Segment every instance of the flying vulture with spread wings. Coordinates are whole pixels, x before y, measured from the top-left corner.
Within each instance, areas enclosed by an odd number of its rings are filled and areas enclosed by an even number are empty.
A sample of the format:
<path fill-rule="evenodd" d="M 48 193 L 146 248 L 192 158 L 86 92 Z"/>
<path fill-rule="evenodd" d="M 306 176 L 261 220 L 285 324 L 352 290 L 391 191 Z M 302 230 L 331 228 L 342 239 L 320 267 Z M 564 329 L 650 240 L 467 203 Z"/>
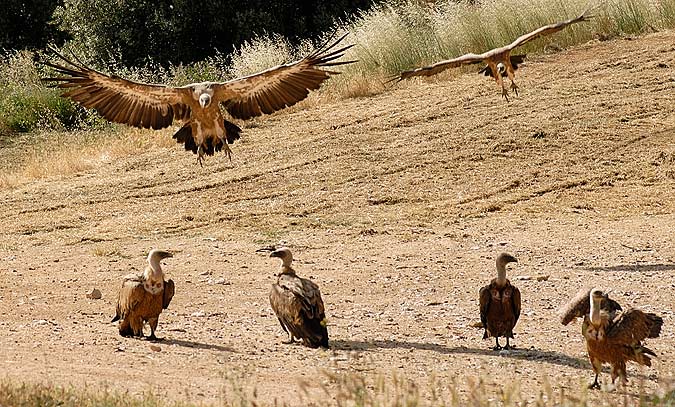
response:
<path fill-rule="evenodd" d="M 94 109 L 107 120 L 140 128 L 162 129 L 170 126 L 174 120 L 181 120 L 183 125 L 172 137 L 198 156 L 198 161 L 201 165 L 203 157 L 222 150 L 229 158 L 231 153 L 228 145 L 240 138 L 240 128 L 224 118 L 220 106 L 224 107 L 231 117 L 244 120 L 264 114 L 269 114 L 293 105 L 307 97 L 309 91 L 318 89 L 322 83 L 332 75 L 340 73 L 322 68 L 348 64 L 356 61 L 336 61 L 354 44 L 336 48 L 346 34 L 334 41 L 325 43 L 307 56 L 297 61 L 274 67 L 258 73 L 224 82 L 206 82 L 189 84 L 181 87 L 141 83 L 99 72 L 84 65 L 73 55 L 75 62 L 52 50 L 66 65 L 44 62 L 63 76 L 42 79 L 65 90 L 63 95 L 88 108 Z"/>
<path fill-rule="evenodd" d="M 594 382 L 590 384 L 588 388 L 600 388 L 598 378 L 604 362 L 611 365 L 611 378 L 613 384 L 618 376 L 623 384 L 627 383 L 626 374 L 626 365 L 629 360 L 645 366 L 651 366 L 651 356 L 657 356 L 654 352 L 641 343 L 647 338 L 655 338 L 659 336 L 663 323 L 663 318 L 653 313 L 647 313 L 637 309 L 629 309 L 623 310 L 616 301 L 609 299 L 608 294 L 599 289 L 595 288 L 591 290 L 583 290 L 563 308 L 560 314 L 564 326 L 578 317 L 583 317 L 582 334 L 585 340 L 589 358 L 595 374 Z"/>
<path fill-rule="evenodd" d="M 589 20 L 592 16 L 588 15 L 590 8 L 577 17 L 561 22 L 555 23 L 541 27 L 527 34 L 522 35 L 508 45 L 479 54 L 469 53 L 456 58 L 439 62 L 432 65 L 402 72 L 390 81 L 399 81 L 418 76 L 431 76 L 439 73 L 447 69 L 469 64 L 484 63 L 488 65 L 479 72 L 493 77 L 502 91 L 502 96 L 508 101 L 508 91 L 503 80 L 505 75 L 511 82 L 511 89 L 518 95 L 518 87 L 515 83 L 515 71 L 523 61 L 526 55 L 510 55 L 514 49 L 544 35 L 551 35 L 573 24 Z"/>

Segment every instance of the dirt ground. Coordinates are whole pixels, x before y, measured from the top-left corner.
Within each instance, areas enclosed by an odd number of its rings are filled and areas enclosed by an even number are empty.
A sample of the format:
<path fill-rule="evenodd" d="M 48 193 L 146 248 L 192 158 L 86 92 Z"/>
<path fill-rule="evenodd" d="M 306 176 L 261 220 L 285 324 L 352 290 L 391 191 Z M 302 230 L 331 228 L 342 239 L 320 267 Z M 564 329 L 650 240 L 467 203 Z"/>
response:
<path fill-rule="evenodd" d="M 110 388 L 135 394 L 151 391 L 170 400 L 215 403 L 231 400 L 238 387 L 262 403 L 323 404 L 337 397 L 338 384 L 329 374 L 362 374 L 370 385 L 395 377 L 412 379 L 427 399 L 432 383 L 443 393 L 455 388 L 465 395 L 473 379 L 482 378 L 494 398 L 500 388 L 517 383 L 524 398 L 535 398 L 548 382 L 555 391 L 574 392 L 593 378 L 577 323 L 562 327 L 555 312 L 582 286 L 596 285 L 610 290 L 619 303 L 659 313 L 665 321 L 661 337 L 647 343 L 659 356 L 650 369 L 629 365 L 629 395 L 672 387 L 675 382 L 675 191 L 675 31 L 582 45 L 559 53 L 529 58 L 517 75 L 521 93 L 505 104 L 492 80 L 475 74 L 452 74 L 436 79 L 403 83 L 376 96 L 323 104 L 260 119 L 246 125 L 242 141 L 234 144 L 231 164 L 222 156 L 208 159 L 201 169 L 193 156 L 177 147 L 149 147 L 148 152 L 112 162 L 102 157 L 93 171 L 29 183 L 0 193 L 0 376 L 9 380 Z M 330 351 L 281 344 L 285 338 L 266 297 L 280 263 L 255 250 L 271 244 L 288 246 L 294 251 L 296 271 L 320 284 L 329 319 Z M 165 260 L 165 273 L 177 283 L 175 299 L 159 319 L 160 352 L 154 352 L 147 341 L 121 338 L 111 322 L 122 275 L 145 267 L 145 256 L 150 248 L 172 249 L 176 257 Z M 515 351 L 498 353 L 473 325 L 478 319 L 478 289 L 495 276 L 494 257 L 505 250 L 520 260 L 509 268 L 509 276 L 522 292 L 524 309 L 515 331 Z M 100 288 L 102 300 L 87 299 L 86 293 Z M 301 392 L 301 382 L 309 384 L 309 396 Z"/>

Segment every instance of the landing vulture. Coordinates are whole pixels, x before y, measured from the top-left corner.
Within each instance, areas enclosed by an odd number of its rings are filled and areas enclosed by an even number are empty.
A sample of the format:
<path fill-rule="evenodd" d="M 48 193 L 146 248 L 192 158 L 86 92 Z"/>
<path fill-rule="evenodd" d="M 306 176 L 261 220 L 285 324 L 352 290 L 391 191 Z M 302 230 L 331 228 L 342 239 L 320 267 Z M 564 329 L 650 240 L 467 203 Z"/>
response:
<path fill-rule="evenodd" d="M 66 90 L 62 95 L 79 103 L 85 107 L 94 109 L 107 120 L 140 128 L 162 129 L 170 126 L 174 120 L 182 121 L 183 125 L 172 137 L 197 155 L 200 165 L 204 155 L 213 155 L 215 151 L 223 151 L 229 158 L 231 153 L 228 145 L 240 138 L 240 128 L 223 117 L 221 106 L 234 118 L 244 120 L 264 114 L 269 114 L 293 105 L 307 97 L 309 91 L 318 89 L 325 80 L 338 72 L 320 69 L 355 62 L 351 61 L 337 61 L 352 45 L 336 49 L 344 36 L 334 41 L 325 43 L 307 56 L 297 61 L 274 67 L 256 74 L 224 82 L 206 82 L 189 84 L 181 87 L 141 83 L 99 72 L 84 65 L 75 58 L 75 63 L 53 49 L 64 65 L 48 62 L 44 62 L 63 76 L 42 79 Z"/>
<path fill-rule="evenodd" d="M 592 16 L 588 15 L 590 8 L 579 16 L 568 20 L 544 26 L 521 36 L 508 45 L 479 54 L 469 53 L 456 58 L 439 62 L 432 65 L 402 72 L 391 80 L 399 81 L 417 76 L 431 76 L 439 73 L 447 69 L 469 64 L 484 63 L 488 65 L 479 72 L 493 77 L 502 91 L 502 96 L 508 101 L 508 91 L 503 80 L 504 74 L 511 80 L 511 89 L 518 95 L 518 87 L 515 83 L 515 71 L 523 61 L 526 55 L 510 55 L 515 48 L 525 44 L 541 36 L 553 34 L 573 24 L 589 20 Z"/>
<path fill-rule="evenodd" d="M 272 252 L 269 257 L 279 257 L 282 261 L 282 266 L 276 282 L 272 287 L 270 294 L 270 302 L 283 330 L 289 334 L 289 339 L 286 343 L 293 343 L 295 339 L 301 340 L 304 345 L 313 348 L 321 347 L 328 348 L 328 336 L 324 306 L 318 286 L 308 279 L 298 277 L 291 266 L 292 258 L 291 251 L 287 248 L 282 248 Z"/>
<path fill-rule="evenodd" d="M 172 280 L 165 281 L 163 272 L 160 265 L 160 261 L 165 258 L 172 257 L 171 253 L 161 250 L 153 249 L 147 257 L 148 265 L 142 274 L 130 274 L 124 277 L 122 286 L 119 293 L 115 317 L 112 322 L 119 321 L 119 334 L 126 337 L 132 336 L 143 337 L 143 323 L 149 322 L 151 333 L 148 339 L 156 340 L 155 331 L 158 324 L 158 318 L 162 311 L 168 307 L 175 291 L 175 286 Z"/>
<path fill-rule="evenodd" d="M 496 258 L 497 277 L 491 281 L 489 285 L 482 287 L 479 292 L 479 301 L 481 321 L 484 329 L 484 334 L 483 339 L 494 337 L 496 341 L 496 345 L 492 350 L 498 350 L 502 349 L 499 342 L 499 337 L 506 337 L 506 344 L 504 349 L 511 349 L 509 342 L 509 338 L 513 338 L 513 329 L 518 321 L 521 310 L 521 295 L 519 289 L 511 284 L 506 277 L 506 264 L 513 262 L 517 262 L 517 259 L 511 255 L 506 253 L 502 253 Z"/>
<path fill-rule="evenodd" d="M 561 314 L 561 323 L 566 324 L 583 315 L 582 334 L 585 340 L 589 358 L 595 373 L 594 382 L 590 384 L 588 388 L 600 388 L 598 378 L 604 362 L 611 365 L 611 378 L 613 384 L 618 376 L 623 384 L 626 384 L 626 362 L 632 361 L 645 366 L 651 366 L 651 360 L 649 356 L 656 356 L 655 352 L 641 344 L 645 338 L 655 338 L 659 336 L 663 322 L 661 317 L 653 313 L 646 313 L 638 309 L 632 309 L 622 310 L 620 306 L 599 289 L 595 288 L 590 291 L 584 290 L 565 306 Z"/>

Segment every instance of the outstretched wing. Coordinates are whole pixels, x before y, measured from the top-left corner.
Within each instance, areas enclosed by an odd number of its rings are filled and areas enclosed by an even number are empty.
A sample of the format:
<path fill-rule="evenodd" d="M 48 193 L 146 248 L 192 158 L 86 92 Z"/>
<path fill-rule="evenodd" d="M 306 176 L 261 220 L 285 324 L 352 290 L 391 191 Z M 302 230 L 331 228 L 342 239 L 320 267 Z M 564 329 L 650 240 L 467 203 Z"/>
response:
<path fill-rule="evenodd" d="M 44 60 L 44 64 L 51 67 L 63 76 L 43 78 L 45 82 L 57 83 L 57 87 L 64 89 L 63 95 L 79 103 L 85 107 L 94 109 L 102 116 L 110 121 L 142 128 L 160 129 L 170 126 L 174 119 L 187 119 L 190 115 L 190 109 L 186 101 L 191 97 L 189 88 L 174 88 L 163 85 L 147 84 L 132 81 L 115 76 L 110 76 L 70 60 L 53 49 L 51 51 L 63 61 L 64 66 Z"/>
<path fill-rule="evenodd" d="M 116 312 L 117 312 L 116 317 L 113 322 L 118 319 L 124 319 L 141 301 L 146 292 L 143 287 L 143 280 L 137 275 L 132 274 L 125 276 L 118 297 Z"/>
<path fill-rule="evenodd" d="M 624 345 L 634 345 L 648 337 L 658 337 L 663 323 L 663 319 L 655 314 L 651 313 L 646 313 L 638 309 L 629 309 L 618 314 L 611 323 L 609 328 L 606 333 L 607 339 Z"/>
<path fill-rule="evenodd" d="M 175 287 L 174 283 L 171 279 L 169 280 L 164 282 L 163 299 L 163 309 L 167 309 L 175 293 Z"/>
<path fill-rule="evenodd" d="M 338 49 L 334 49 L 344 38 L 346 34 L 331 43 L 326 43 L 304 58 L 294 62 L 272 68 L 256 74 L 213 85 L 215 101 L 222 102 L 231 116 L 240 119 L 245 119 L 271 113 L 293 105 L 306 98 L 310 91 L 318 89 L 325 80 L 338 72 L 320 69 L 322 67 L 334 66 L 352 63 L 357 61 L 350 61 L 336 62 L 353 44 Z"/>
<path fill-rule="evenodd" d="M 439 73 L 445 70 L 467 64 L 472 64 L 480 62 L 484 59 L 484 54 L 476 54 L 470 53 L 453 59 L 438 62 L 432 65 L 402 72 L 397 76 L 391 79 L 390 81 L 402 81 L 402 80 L 417 76 L 431 76 Z"/>
<path fill-rule="evenodd" d="M 527 34 L 525 34 L 519 37 L 504 48 L 513 49 L 537 38 L 541 36 L 550 35 L 559 31 L 571 25 L 579 22 L 588 21 L 592 16 L 588 14 L 591 9 L 591 7 L 577 17 L 560 22 L 547 25 L 539 28 Z"/>

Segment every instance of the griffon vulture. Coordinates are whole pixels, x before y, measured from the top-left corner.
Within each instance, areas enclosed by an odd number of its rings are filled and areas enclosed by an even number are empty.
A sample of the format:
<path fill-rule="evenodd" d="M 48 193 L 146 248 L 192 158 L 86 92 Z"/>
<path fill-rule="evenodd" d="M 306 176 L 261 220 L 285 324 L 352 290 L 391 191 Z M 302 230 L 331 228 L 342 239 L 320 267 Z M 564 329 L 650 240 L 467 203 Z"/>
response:
<path fill-rule="evenodd" d="M 223 82 L 207 82 L 190 84 L 180 87 L 141 83 L 102 73 L 83 65 L 79 60 L 73 62 L 56 51 L 52 50 L 66 65 L 44 62 L 64 76 L 44 79 L 44 81 L 58 83 L 57 87 L 67 90 L 62 94 L 86 107 L 94 109 L 107 120 L 141 128 L 161 129 L 170 126 L 174 120 L 181 120 L 183 125 L 172 137 L 197 155 L 200 165 L 205 154 L 210 156 L 221 149 L 229 158 L 231 153 L 228 145 L 240 138 L 240 128 L 223 117 L 221 106 L 234 118 L 244 120 L 264 114 L 269 114 L 295 104 L 307 97 L 309 91 L 318 89 L 329 76 L 340 73 L 319 68 L 348 64 L 356 61 L 337 61 L 351 45 L 335 49 L 344 36 L 331 43 L 326 42 L 309 55 L 297 61 L 274 67 L 256 74 Z"/>
<path fill-rule="evenodd" d="M 649 355 L 656 356 L 655 352 L 640 343 L 647 338 L 655 338 L 660 335 L 663 319 L 654 313 L 646 313 L 637 309 L 628 309 L 623 311 L 619 305 L 599 289 L 595 288 L 590 291 L 584 290 L 565 306 L 561 314 L 561 323 L 566 324 L 583 315 L 582 335 L 585 339 L 590 362 L 595 373 L 595 378 L 588 388 L 600 388 L 598 379 L 603 363 L 609 363 L 612 368 L 611 373 L 612 383 L 620 376 L 622 384 L 626 385 L 626 362 L 632 361 L 645 366 L 651 366 L 651 360 Z"/>
<path fill-rule="evenodd" d="M 158 324 L 158 318 L 162 311 L 168 307 L 175 291 L 175 286 L 172 280 L 165 281 L 163 272 L 160 265 L 160 261 L 165 258 L 172 257 L 171 253 L 162 250 L 152 249 L 147 257 L 148 265 L 141 275 L 131 274 L 125 276 L 119 293 L 115 317 L 112 322 L 119 321 L 119 334 L 126 337 L 132 336 L 143 337 L 143 323 L 148 322 L 152 332 L 147 339 L 156 340 L 155 331 Z"/>
<path fill-rule="evenodd" d="M 502 349 L 499 343 L 499 337 L 506 337 L 506 344 L 504 349 L 511 349 L 509 342 L 509 338 L 513 338 L 513 329 L 519 318 L 521 307 L 521 295 L 519 289 L 511 284 L 506 277 L 506 264 L 513 262 L 517 262 L 517 259 L 511 255 L 506 253 L 502 253 L 496 258 L 497 278 L 493 279 L 490 284 L 481 288 L 479 292 L 480 318 L 484 329 L 484 334 L 483 339 L 491 337 L 495 337 L 496 345 L 492 350 L 498 350 Z"/>
<path fill-rule="evenodd" d="M 573 24 L 589 20 L 592 16 L 588 15 L 590 8 L 579 16 L 568 20 L 544 26 L 521 36 L 508 45 L 479 54 L 469 53 L 456 58 L 439 62 L 432 65 L 402 72 L 390 81 L 399 81 L 417 76 L 432 76 L 450 68 L 454 68 L 464 65 L 484 62 L 487 66 L 479 72 L 493 77 L 502 91 L 502 96 L 508 101 L 508 91 L 503 80 L 503 74 L 511 80 L 511 89 L 518 95 L 518 87 L 515 83 L 515 71 L 519 64 L 523 62 L 525 55 L 509 55 L 514 49 L 541 36 L 553 34 Z"/>
<path fill-rule="evenodd" d="M 279 257 L 282 261 L 281 269 L 276 282 L 272 286 L 269 297 L 271 305 L 284 331 L 290 335 L 288 341 L 282 343 L 293 343 L 295 339 L 301 340 L 304 345 L 314 348 L 319 347 L 328 348 L 328 335 L 324 307 L 319 288 L 316 284 L 308 279 L 298 277 L 291 266 L 292 258 L 291 251 L 287 248 L 282 248 L 272 252 L 269 257 Z"/>

